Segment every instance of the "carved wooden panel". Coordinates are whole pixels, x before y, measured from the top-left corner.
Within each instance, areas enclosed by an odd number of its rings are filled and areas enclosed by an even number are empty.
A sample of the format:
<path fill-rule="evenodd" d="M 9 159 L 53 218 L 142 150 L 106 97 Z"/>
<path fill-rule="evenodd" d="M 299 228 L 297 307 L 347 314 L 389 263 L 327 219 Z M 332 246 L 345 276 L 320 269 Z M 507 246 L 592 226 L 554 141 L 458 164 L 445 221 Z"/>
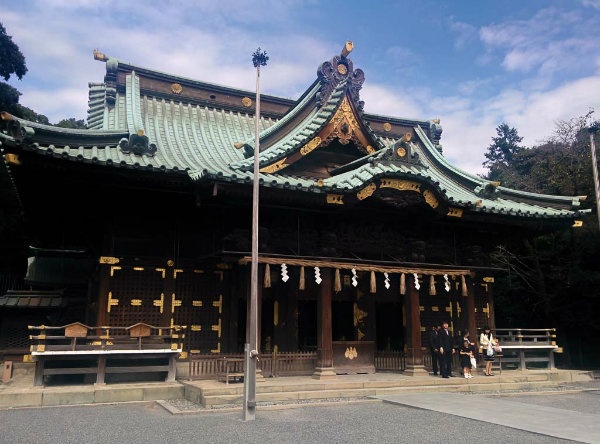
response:
<path fill-rule="evenodd" d="M 109 281 L 109 288 L 107 308 L 107 324 L 113 326 L 121 326 L 126 327 L 140 322 L 157 326 L 161 325 L 161 316 L 165 302 L 164 287 L 164 270 L 151 267 L 140 267 L 112 266 Z"/>
<path fill-rule="evenodd" d="M 202 353 L 217 353 L 221 351 L 223 321 L 222 317 L 223 307 L 223 297 L 221 289 L 222 272 L 191 270 L 176 270 L 175 279 L 175 296 L 172 306 L 172 323 L 176 325 L 187 325 L 186 344 L 193 352 Z"/>

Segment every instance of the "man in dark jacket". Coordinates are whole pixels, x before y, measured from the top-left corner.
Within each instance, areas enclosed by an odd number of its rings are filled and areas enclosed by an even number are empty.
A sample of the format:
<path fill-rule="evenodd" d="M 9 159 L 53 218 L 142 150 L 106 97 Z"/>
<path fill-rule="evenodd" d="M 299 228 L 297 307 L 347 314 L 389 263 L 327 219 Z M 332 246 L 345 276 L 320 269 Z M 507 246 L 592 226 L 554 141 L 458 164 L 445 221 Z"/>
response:
<path fill-rule="evenodd" d="M 430 334 L 429 342 L 431 355 L 433 376 L 438 374 L 439 353 L 438 346 L 438 332 L 440 328 L 439 324 L 437 324 L 432 327 Z"/>
<path fill-rule="evenodd" d="M 448 321 L 443 321 L 441 330 L 438 333 L 438 345 L 440 364 L 440 373 L 443 378 L 448 378 L 451 376 L 452 358 L 453 353 L 455 352 L 453 346 L 453 338 L 450 333 L 448 329 Z"/>

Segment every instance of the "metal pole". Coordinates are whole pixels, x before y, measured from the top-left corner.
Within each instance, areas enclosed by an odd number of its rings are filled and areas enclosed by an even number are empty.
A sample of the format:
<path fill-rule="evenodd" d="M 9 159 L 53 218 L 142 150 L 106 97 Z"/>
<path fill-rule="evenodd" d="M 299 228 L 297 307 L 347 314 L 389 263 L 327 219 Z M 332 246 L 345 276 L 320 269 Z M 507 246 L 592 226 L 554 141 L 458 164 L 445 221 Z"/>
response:
<path fill-rule="evenodd" d="M 592 127 L 589 129 L 590 135 L 590 145 L 592 157 L 592 162 L 595 192 L 597 211 L 597 217 L 600 230 L 600 186 L 598 174 L 598 166 L 596 158 L 595 140 L 595 135 L 599 128 L 597 127 Z"/>
<path fill-rule="evenodd" d="M 259 144 L 260 118 L 260 65 L 265 66 L 268 59 L 265 52 L 261 53 L 260 48 L 253 54 L 253 63 L 256 68 L 256 97 L 255 130 L 254 162 L 253 179 L 252 226 L 252 248 L 250 305 L 248 339 L 245 348 L 245 366 L 243 412 L 243 421 L 255 420 L 256 400 L 256 366 L 259 354 L 259 349 L 257 341 L 258 335 L 258 236 L 259 192 L 259 156 L 260 148 Z"/>

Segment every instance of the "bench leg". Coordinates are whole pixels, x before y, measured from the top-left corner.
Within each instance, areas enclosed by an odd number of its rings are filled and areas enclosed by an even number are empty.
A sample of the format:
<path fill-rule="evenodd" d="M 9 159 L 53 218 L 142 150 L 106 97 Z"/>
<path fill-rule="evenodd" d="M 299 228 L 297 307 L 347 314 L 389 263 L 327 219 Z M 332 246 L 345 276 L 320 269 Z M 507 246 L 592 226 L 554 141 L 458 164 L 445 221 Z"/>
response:
<path fill-rule="evenodd" d="M 164 380 L 167 382 L 171 382 L 175 381 L 176 373 L 176 359 L 174 355 L 170 357 L 169 358 L 169 368 L 166 379 Z"/>
<path fill-rule="evenodd" d="M 38 356 L 36 362 L 35 367 L 34 382 L 34 386 L 43 386 L 43 374 L 45 363 L 45 361 L 44 357 Z"/>
<path fill-rule="evenodd" d="M 549 357 L 548 366 L 551 370 L 555 369 L 554 355 L 554 351 L 552 350 L 550 351 L 549 352 Z"/>
<path fill-rule="evenodd" d="M 106 358 L 104 356 L 100 356 L 98 357 L 97 368 L 97 377 L 96 384 L 99 385 L 104 385 L 105 383 L 106 362 Z"/>

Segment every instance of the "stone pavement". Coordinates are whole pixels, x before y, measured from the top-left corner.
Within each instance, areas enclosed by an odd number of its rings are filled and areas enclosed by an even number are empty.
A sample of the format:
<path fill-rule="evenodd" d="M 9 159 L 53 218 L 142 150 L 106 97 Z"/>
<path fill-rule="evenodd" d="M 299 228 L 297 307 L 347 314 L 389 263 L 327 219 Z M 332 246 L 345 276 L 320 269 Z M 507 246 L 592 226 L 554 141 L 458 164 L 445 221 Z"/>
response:
<path fill-rule="evenodd" d="M 494 397 L 478 396 L 456 393 L 434 392 L 436 393 L 403 394 L 376 396 L 376 398 L 389 403 L 449 414 L 462 417 L 554 437 L 588 443 L 600 443 L 600 413 L 589 413 L 515 401 L 504 398 Z M 600 394 L 597 394 L 598 400 L 600 403 Z"/>

